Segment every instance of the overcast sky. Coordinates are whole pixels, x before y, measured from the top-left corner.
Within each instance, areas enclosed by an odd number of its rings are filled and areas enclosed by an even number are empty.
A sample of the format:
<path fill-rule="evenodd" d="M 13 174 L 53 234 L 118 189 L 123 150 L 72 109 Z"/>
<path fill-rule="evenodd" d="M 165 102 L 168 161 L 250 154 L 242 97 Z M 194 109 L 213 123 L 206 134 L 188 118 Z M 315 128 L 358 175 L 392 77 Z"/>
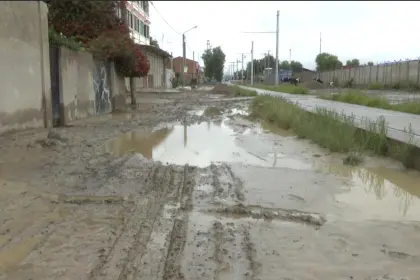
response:
<path fill-rule="evenodd" d="M 189 1 L 156 1 L 150 6 L 151 36 L 157 39 L 161 48 L 173 53 L 174 57 L 182 55 L 182 38 L 180 34 L 196 25 L 199 27 L 186 33 L 187 47 L 187 58 L 192 59 L 195 51 L 195 57 L 202 54 L 206 47 L 207 40 L 210 40 L 211 46 L 220 46 L 226 55 L 226 63 L 241 59 L 240 53 L 247 53 L 244 64 L 250 60 L 251 42 L 254 41 L 254 58 L 260 58 L 268 51 L 275 55 L 276 38 L 275 34 L 247 34 L 242 32 L 269 32 L 276 30 L 276 10 L 280 12 L 279 60 L 289 60 L 289 49 L 291 49 L 292 60 L 298 60 L 307 68 L 315 68 L 315 58 L 319 51 L 319 37 L 322 32 L 322 50 L 336 55 L 344 62 L 349 59 L 358 58 L 363 63 L 370 61 L 381 62 L 420 57 L 420 33 L 418 28 L 420 21 L 420 1 L 406 2 L 402 1 L 390 2 L 381 1 L 375 2 L 350 2 L 326 2 L 313 1 L 309 2 L 261 1 Z M 198 60 L 202 66 L 202 59 Z"/>

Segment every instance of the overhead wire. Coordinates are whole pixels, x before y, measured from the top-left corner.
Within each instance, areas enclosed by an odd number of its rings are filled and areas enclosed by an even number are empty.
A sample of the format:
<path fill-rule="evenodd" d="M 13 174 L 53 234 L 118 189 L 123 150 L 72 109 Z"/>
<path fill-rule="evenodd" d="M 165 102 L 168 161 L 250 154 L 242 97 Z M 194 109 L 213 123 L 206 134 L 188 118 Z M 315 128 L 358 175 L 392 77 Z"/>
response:
<path fill-rule="evenodd" d="M 173 31 L 179 35 L 183 35 L 182 34 L 175 30 L 165 19 L 160 13 L 157 9 L 152 1 L 150 1 L 150 2 L 157 13 L 162 19 Z"/>

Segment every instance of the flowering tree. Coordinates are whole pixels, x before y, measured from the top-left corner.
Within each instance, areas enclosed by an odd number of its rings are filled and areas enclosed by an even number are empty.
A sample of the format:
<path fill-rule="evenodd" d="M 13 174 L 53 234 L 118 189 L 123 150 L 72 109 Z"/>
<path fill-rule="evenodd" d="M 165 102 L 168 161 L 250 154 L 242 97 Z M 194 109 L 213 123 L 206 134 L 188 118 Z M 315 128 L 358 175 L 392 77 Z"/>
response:
<path fill-rule="evenodd" d="M 123 74 L 126 77 L 130 77 L 130 86 L 131 104 L 135 106 L 136 102 L 134 91 L 135 86 L 133 77 L 134 78 L 146 77 L 148 75 L 150 68 L 150 64 L 146 56 L 141 52 L 141 46 L 137 44 L 133 44 L 129 55 L 127 55 L 116 57 L 115 62 L 116 68 L 118 72 Z"/>
<path fill-rule="evenodd" d="M 49 25 L 55 32 L 61 36 L 68 38 L 73 38 L 76 42 L 80 43 L 96 57 L 103 59 L 115 61 L 117 71 L 126 77 L 141 77 L 146 76 L 150 68 L 150 64 L 146 57 L 142 54 L 139 46 L 135 45 L 133 41 L 130 37 L 129 28 L 124 24 L 125 13 L 125 1 L 115 1 L 117 0 L 103 1 L 71 0 L 46 0 L 49 8 Z M 118 9 L 122 11 L 121 19 L 117 14 Z M 132 89 L 132 103 L 135 102 L 133 88 Z M 129 83 L 133 83 L 132 78 Z"/>

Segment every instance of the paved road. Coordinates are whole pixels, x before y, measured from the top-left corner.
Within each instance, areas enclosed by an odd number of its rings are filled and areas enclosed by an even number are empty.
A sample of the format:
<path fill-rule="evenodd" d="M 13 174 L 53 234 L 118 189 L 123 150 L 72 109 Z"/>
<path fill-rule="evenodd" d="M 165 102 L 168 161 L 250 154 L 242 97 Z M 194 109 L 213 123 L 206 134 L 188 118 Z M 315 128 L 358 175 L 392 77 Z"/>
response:
<path fill-rule="evenodd" d="M 420 147 L 420 116 L 411 114 L 363 106 L 339 102 L 320 99 L 314 96 L 304 96 L 257 89 L 258 94 L 270 94 L 270 95 L 282 97 L 291 102 L 296 103 L 305 110 L 310 111 L 314 111 L 316 107 L 324 108 L 332 110 L 335 110 L 348 116 L 354 115 L 357 126 L 364 129 L 366 126 L 364 120 L 374 121 L 383 116 L 387 122 L 388 130 L 388 135 L 390 138 L 408 143 L 411 136 L 416 146 Z M 411 123 L 412 134 L 404 132 L 404 129 L 408 130 Z M 250 89 L 249 87 L 243 87 Z"/>

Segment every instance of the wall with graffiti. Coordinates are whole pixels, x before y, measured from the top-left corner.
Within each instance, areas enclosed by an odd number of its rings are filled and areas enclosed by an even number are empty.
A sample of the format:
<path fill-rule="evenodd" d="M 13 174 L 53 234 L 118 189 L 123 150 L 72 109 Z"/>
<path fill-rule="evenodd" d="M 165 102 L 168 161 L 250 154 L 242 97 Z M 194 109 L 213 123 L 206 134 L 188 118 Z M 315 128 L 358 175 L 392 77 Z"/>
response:
<path fill-rule="evenodd" d="M 112 111 L 113 107 L 113 98 L 122 96 L 125 97 L 124 83 L 124 79 L 116 76 L 114 66 L 108 61 L 94 60 L 91 54 L 87 52 L 76 52 L 60 46 L 58 56 L 58 63 L 54 63 L 54 57 L 51 55 L 51 69 L 58 72 L 51 81 L 52 86 L 53 108 L 58 108 L 59 112 L 54 112 L 55 121 L 58 125 L 67 123 L 74 120 L 84 118 L 89 116 L 106 114 Z"/>

